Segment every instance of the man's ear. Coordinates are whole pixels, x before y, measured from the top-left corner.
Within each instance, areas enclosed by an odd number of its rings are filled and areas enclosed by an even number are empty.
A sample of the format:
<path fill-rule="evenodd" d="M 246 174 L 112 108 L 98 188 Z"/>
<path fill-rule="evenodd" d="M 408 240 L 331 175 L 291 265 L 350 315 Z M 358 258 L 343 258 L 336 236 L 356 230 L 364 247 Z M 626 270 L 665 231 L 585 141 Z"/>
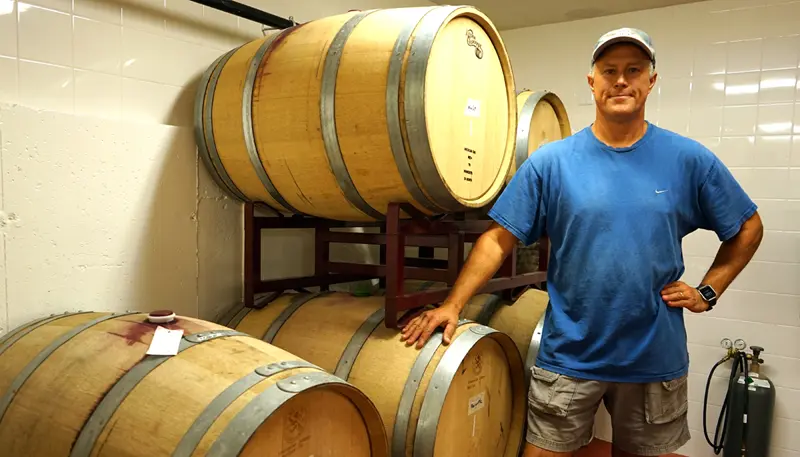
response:
<path fill-rule="evenodd" d="M 594 82 L 594 78 L 592 74 L 587 74 L 587 80 L 588 84 L 593 91 Z"/>
<path fill-rule="evenodd" d="M 654 72 L 650 77 L 650 85 L 649 85 L 651 92 L 654 87 L 656 83 L 658 77 L 658 73 L 656 72 Z"/>

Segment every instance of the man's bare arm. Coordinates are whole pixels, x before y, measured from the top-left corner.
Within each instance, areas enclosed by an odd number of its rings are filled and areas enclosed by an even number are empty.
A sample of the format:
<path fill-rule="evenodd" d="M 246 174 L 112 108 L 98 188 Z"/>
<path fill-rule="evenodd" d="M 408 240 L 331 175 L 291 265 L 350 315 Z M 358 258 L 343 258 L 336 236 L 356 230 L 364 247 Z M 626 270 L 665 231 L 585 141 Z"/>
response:
<path fill-rule="evenodd" d="M 511 252 L 518 240 L 515 236 L 497 223 L 492 223 L 490 227 L 481 235 L 473 247 L 449 295 L 440 307 L 426 312 L 415 318 L 403 328 L 401 339 L 406 341 L 407 346 L 417 342 L 417 348 L 421 348 L 437 327 L 445 325 L 443 340 L 445 344 L 449 344 L 456 327 L 459 314 L 470 298 L 478 292 L 494 275 Z"/>
<path fill-rule="evenodd" d="M 730 239 L 722 243 L 711 266 L 700 283 L 704 285 L 711 285 L 720 297 L 733 281 L 751 260 L 759 246 L 763 237 L 763 224 L 757 211 L 753 216 L 744 223 L 738 233 Z M 708 305 L 694 286 L 689 285 L 682 281 L 675 281 L 664 287 L 661 292 L 662 298 L 669 306 L 686 308 L 695 313 L 700 313 L 708 310 Z"/>
<path fill-rule="evenodd" d="M 712 286 L 718 295 L 722 294 L 750 261 L 759 247 L 763 237 L 763 225 L 759 215 L 756 211 L 751 218 L 745 221 L 737 235 L 722 243 L 712 264 L 702 281 L 702 284 L 708 284 Z"/>
<path fill-rule="evenodd" d="M 494 221 L 485 233 L 481 235 L 473 247 L 449 295 L 442 306 L 452 306 L 460 313 L 466 304 L 495 274 L 518 241 L 516 237 Z"/>

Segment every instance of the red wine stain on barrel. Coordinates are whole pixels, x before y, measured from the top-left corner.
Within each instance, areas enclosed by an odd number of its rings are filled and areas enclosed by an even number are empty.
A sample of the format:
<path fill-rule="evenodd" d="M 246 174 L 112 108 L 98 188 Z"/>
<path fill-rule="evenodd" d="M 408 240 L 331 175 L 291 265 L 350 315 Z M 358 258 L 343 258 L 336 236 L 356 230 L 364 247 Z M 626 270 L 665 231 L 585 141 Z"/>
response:
<path fill-rule="evenodd" d="M 124 333 L 108 332 L 111 334 L 119 337 L 125 339 L 128 346 L 131 346 L 137 343 L 145 344 L 149 345 L 156 328 L 162 326 L 170 330 L 175 330 L 184 329 L 182 326 L 182 320 L 176 317 L 174 320 L 169 323 L 151 323 L 145 320 L 141 322 L 130 322 Z M 151 336 L 146 343 L 142 338 L 146 335 L 151 335 Z"/>
<path fill-rule="evenodd" d="M 272 73 L 266 70 L 269 65 L 269 58 L 273 52 L 283 44 L 288 36 L 292 33 L 305 25 L 306 24 L 299 24 L 285 29 L 278 32 L 266 53 L 264 55 L 257 71 L 257 78 L 253 90 L 253 97 L 254 101 L 258 101 L 260 98 L 261 90 L 264 89 L 258 82 L 262 78 L 271 74 Z"/>

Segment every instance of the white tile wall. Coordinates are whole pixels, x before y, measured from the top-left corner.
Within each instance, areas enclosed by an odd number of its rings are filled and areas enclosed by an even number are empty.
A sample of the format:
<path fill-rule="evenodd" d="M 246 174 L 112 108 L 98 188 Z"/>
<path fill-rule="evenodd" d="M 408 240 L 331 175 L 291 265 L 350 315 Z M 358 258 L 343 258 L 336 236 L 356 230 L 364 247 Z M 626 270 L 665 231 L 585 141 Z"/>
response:
<path fill-rule="evenodd" d="M 224 195 L 197 160 L 192 113 L 198 77 L 217 56 L 261 34 L 261 25 L 185 0 L 0 0 L 0 232 L 0 334 L 39 315 L 88 308 L 111 310 L 167 308 L 209 319 L 242 298 L 242 243 L 241 206 Z M 251 0 L 246 3 L 284 17 L 292 16 L 300 22 L 357 9 L 431 5 L 425 0 L 321 0 L 298 2 Z M 312 244 L 308 238 L 293 232 L 265 238 L 265 250 L 277 244 L 287 248 L 282 258 L 266 258 L 264 272 L 272 277 L 308 273 L 313 264 Z"/>
<path fill-rule="evenodd" d="M 590 49 L 601 33 L 620 26 L 637 26 L 651 33 L 657 48 L 660 79 L 647 104 L 647 118 L 658 125 L 697 139 L 717 153 L 759 205 L 766 231 L 762 246 L 747 269 L 737 278 L 712 315 L 686 315 L 690 345 L 690 424 L 694 438 L 680 453 L 694 457 L 713 456 L 703 436 L 702 421 L 703 392 L 710 368 L 724 354 L 718 343 L 724 337 L 745 339 L 746 343 L 766 347 L 764 371 L 778 387 L 771 456 L 800 457 L 800 258 L 800 41 L 800 2 L 777 0 L 717 0 L 609 17 L 504 32 L 519 86 L 535 89 L 549 89 L 560 95 L 567 105 L 574 131 L 587 126 L 595 119 L 586 79 Z M 712 261 L 719 244 L 712 232 L 697 232 L 683 242 L 687 268 L 684 280 L 694 283 L 700 280 Z M 709 422 L 715 421 L 724 395 L 725 382 L 721 377 L 712 383 Z M 606 414 L 599 414 L 598 435 L 608 440 L 611 434 Z"/>
<path fill-rule="evenodd" d="M 241 207 L 222 194 L 196 159 L 191 112 L 197 77 L 216 56 L 260 34 L 260 25 L 184 0 L 0 0 L 0 223 L 3 235 L 0 257 L 0 332 L 43 314 L 78 308 L 115 309 L 169 307 L 209 319 L 241 296 Z M 695 438 L 683 453 L 700 457 L 710 455 L 701 432 L 702 387 L 709 368 L 722 353 L 715 343 L 726 335 L 767 347 L 765 372 L 779 385 L 773 456 L 800 457 L 800 352 L 800 108 L 800 2 L 769 0 L 719 0 L 660 10 L 507 32 L 505 36 L 520 87 L 552 89 L 565 99 L 575 129 L 589 124 L 595 113 L 585 79 L 588 51 L 599 34 L 613 27 L 629 24 L 647 29 L 657 41 L 661 79 L 648 105 L 650 120 L 696 138 L 720 155 L 758 202 L 767 231 L 762 248 L 712 316 L 688 317 L 692 363 L 692 427 Z M 293 2 L 253 0 L 248 3 L 285 17 L 304 21 L 349 10 L 430 4 L 423 0 L 349 0 Z M 307 274 L 313 264 L 309 238 L 285 232 L 265 241 L 265 276 Z M 687 278 L 697 280 L 714 256 L 714 238 L 700 232 L 686 239 Z M 711 403 L 720 405 L 720 380 L 715 381 Z"/>

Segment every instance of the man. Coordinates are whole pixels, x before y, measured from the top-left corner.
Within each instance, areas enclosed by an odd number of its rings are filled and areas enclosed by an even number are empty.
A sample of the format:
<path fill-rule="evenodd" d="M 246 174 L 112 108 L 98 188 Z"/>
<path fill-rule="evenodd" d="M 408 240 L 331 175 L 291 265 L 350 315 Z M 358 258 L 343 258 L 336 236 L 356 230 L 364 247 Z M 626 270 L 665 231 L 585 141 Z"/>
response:
<path fill-rule="evenodd" d="M 403 330 L 402 339 L 420 348 L 438 326 L 445 326 L 444 341 L 450 343 L 462 306 L 492 277 L 518 240 L 529 245 L 546 233 L 552 246 L 547 280 L 551 303 L 545 315 L 545 329 L 530 385 L 526 456 L 569 456 L 592 439 L 593 418 L 602 400 L 612 416 L 614 456 L 653 456 L 674 452 L 688 441 L 687 398 L 688 351 L 683 316 L 684 308 L 695 313 L 708 312 L 750 260 L 761 242 L 763 229 L 757 208 L 720 160 L 699 143 L 646 122 L 644 105 L 656 81 L 655 52 L 648 34 L 627 27 L 604 34 L 595 45 L 588 82 L 596 103 L 595 123 L 568 138 L 542 146 L 522 165 L 489 213 L 494 222 L 477 242 L 449 297 L 441 306 L 414 319 Z M 684 272 L 681 239 L 697 229 L 713 230 L 722 242 L 714 262 L 699 285 L 690 285 L 678 280 Z"/>

